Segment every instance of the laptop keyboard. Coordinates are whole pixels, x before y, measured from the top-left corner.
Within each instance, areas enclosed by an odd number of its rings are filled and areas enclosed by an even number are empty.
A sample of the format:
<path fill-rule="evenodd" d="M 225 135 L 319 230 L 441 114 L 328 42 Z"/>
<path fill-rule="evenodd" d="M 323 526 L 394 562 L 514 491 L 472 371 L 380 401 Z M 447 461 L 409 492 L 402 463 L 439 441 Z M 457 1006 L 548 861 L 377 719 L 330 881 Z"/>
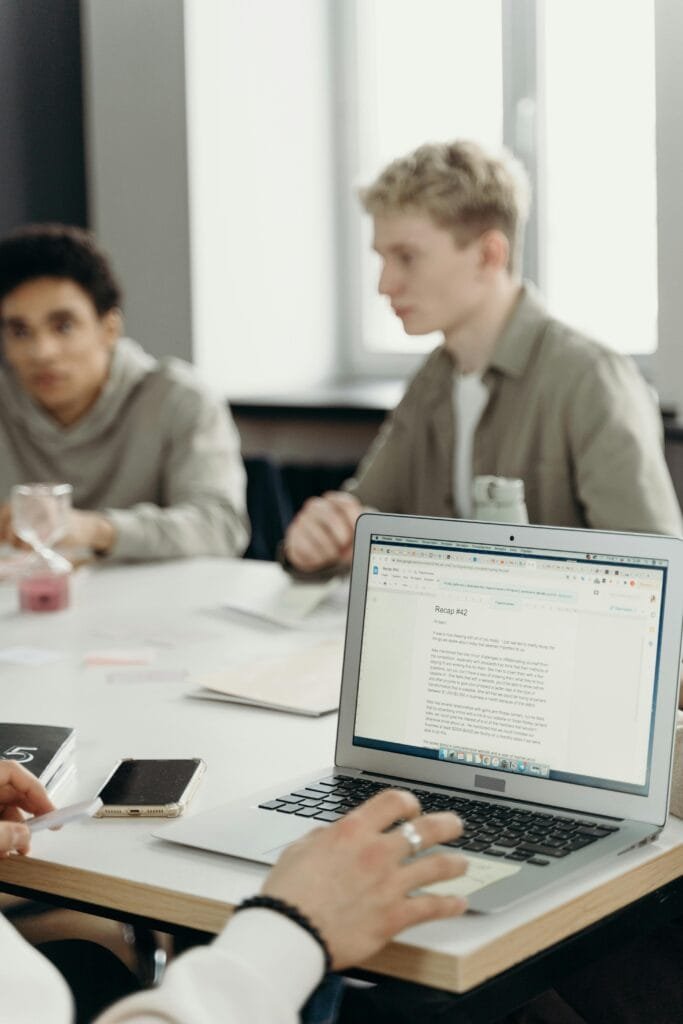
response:
<path fill-rule="evenodd" d="M 410 787 L 398 787 L 362 778 L 334 775 L 322 779 L 299 790 L 259 804 L 264 809 L 332 823 L 379 791 L 391 788 L 407 789 L 419 799 L 424 812 L 453 811 L 463 820 L 464 831 L 460 837 L 444 845 L 499 858 L 528 863 L 541 867 L 618 831 L 618 826 L 487 802 Z"/>

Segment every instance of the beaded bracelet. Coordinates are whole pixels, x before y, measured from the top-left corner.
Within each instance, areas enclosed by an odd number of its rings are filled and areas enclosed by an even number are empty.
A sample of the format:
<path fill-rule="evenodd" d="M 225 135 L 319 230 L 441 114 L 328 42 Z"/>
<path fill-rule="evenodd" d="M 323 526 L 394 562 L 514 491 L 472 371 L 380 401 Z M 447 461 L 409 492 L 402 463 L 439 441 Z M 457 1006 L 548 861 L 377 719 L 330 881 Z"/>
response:
<path fill-rule="evenodd" d="M 332 965 L 332 958 L 327 943 L 319 931 L 308 918 L 296 907 L 280 899 L 264 895 L 258 895 L 246 899 L 236 906 L 233 913 L 237 913 L 243 910 L 256 907 L 271 910 L 288 918 L 297 924 L 311 935 L 321 947 L 324 957 L 325 973 L 330 972 Z"/>

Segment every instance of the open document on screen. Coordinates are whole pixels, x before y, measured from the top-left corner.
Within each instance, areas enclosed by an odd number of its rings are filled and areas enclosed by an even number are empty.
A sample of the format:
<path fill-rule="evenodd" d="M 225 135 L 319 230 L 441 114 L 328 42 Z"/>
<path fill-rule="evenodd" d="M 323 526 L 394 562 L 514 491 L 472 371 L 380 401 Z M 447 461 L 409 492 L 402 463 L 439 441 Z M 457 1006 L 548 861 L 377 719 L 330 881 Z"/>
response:
<path fill-rule="evenodd" d="M 662 561 L 488 546 L 414 541 L 373 536 L 370 552 L 356 714 L 354 743 L 529 775 L 635 793 L 647 793 L 653 710 L 658 666 L 666 564 Z"/>

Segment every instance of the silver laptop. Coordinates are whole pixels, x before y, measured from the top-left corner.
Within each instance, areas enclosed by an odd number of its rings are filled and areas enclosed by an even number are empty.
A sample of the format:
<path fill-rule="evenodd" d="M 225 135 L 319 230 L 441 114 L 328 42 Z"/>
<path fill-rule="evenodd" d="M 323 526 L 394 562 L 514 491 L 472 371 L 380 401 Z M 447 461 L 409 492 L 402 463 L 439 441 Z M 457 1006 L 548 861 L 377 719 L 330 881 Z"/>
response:
<path fill-rule="evenodd" d="M 335 763 L 325 773 L 287 781 L 249 799 L 191 817 L 170 827 L 159 838 L 251 860 L 273 864 L 283 847 L 320 824 L 332 823 L 372 793 L 394 784 L 414 791 L 426 809 L 454 809 L 465 822 L 465 833 L 454 845 L 470 860 L 464 890 L 473 911 L 493 912 L 543 887 L 657 837 L 667 815 L 683 620 L 683 540 L 655 536 L 367 513 L 357 523 L 351 579 Z"/>

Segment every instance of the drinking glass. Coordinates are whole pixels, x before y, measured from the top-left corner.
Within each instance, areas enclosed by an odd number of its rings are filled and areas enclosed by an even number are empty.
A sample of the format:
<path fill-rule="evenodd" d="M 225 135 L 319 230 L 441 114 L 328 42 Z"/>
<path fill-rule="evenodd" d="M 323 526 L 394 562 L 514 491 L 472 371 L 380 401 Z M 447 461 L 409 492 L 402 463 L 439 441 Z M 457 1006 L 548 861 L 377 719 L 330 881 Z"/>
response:
<path fill-rule="evenodd" d="M 72 485 L 65 483 L 31 483 L 16 485 L 12 488 L 11 497 L 12 527 L 15 534 L 38 554 L 51 561 L 51 556 L 56 556 L 52 548 L 67 532 L 69 515 L 71 508 Z"/>

